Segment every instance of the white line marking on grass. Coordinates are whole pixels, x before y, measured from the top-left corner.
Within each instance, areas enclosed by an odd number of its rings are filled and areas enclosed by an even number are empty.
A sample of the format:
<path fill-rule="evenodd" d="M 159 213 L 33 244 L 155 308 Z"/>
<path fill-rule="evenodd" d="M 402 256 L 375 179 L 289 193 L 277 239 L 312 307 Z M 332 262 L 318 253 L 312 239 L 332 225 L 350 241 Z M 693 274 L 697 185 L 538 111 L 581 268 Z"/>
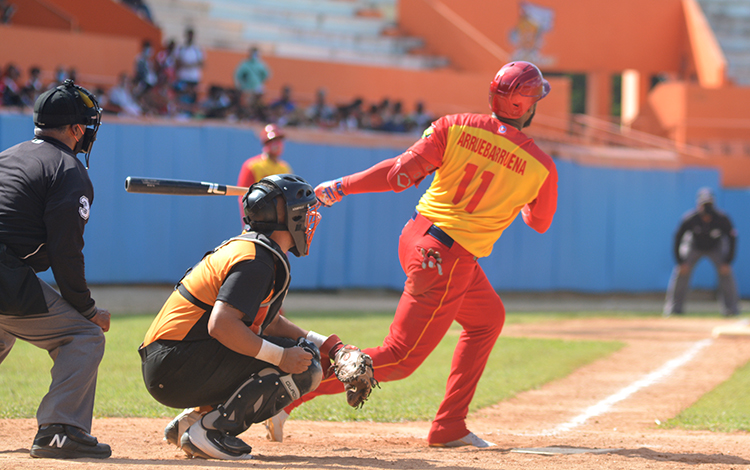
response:
<path fill-rule="evenodd" d="M 594 405 L 591 406 L 582 413 L 566 423 L 559 425 L 552 430 L 543 432 L 542 435 L 549 435 L 562 433 L 570 430 L 584 423 L 589 419 L 603 414 L 607 412 L 617 403 L 627 398 L 631 395 L 642 389 L 652 385 L 672 374 L 676 369 L 690 361 L 704 348 L 710 345 L 714 341 L 710 339 L 706 339 L 695 343 L 684 353 L 680 356 L 667 362 L 657 370 L 636 381 L 617 392 Z"/>

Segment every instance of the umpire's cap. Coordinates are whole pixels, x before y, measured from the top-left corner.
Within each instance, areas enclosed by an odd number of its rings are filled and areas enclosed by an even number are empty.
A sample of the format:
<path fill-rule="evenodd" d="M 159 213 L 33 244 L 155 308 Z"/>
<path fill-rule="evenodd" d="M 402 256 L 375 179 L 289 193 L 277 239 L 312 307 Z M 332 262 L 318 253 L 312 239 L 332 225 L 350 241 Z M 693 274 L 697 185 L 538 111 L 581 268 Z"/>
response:
<path fill-rule="evenodd" d="M 714 203 L 714 196 L 713 192 L 710 188 L 706 187 L 701 187 L 698 191 L 696 195 L 696 205 L 700 206 L 707 203 Z"/>
<path fill-rule="evenodd" d="M 40 128 L 55 128 L 73 124 L 92 125 L 98 124 L 101 114 L 98 103 L 93 94 L 84 88 L 74 84 L 73 80 L 67 79 L 60 85 L 41 94 L 35 102 L 33 116 L 34 124 Z"/>

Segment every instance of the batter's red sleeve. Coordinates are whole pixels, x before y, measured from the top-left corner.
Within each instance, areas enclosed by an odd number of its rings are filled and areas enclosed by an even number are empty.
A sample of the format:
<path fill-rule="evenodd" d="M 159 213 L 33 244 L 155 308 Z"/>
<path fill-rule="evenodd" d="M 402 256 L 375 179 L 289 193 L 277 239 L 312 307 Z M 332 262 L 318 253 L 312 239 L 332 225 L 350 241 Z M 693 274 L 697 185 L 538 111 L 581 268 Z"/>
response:
<path fill-rule="evenodd" d="M 347 176 L 342 178 L 342 189 L 345 195 L 363 193 L 392 191 L 388 181 L 388 173 L 397 160 L 397 156 L 393 158 L 384 160 L 366 170 Z"/>
<path fill-rule="evenodd" d="M 553 165 L 549 167 L 550 172 L 542 186 L 535 200 L 525 206 L 522 212 L 522 217 L 526 224 L 538 232 L 543 233 L 547 231 L 551 224 L 557 207 L 557 199 L 558 193 L 557 189 L 558 177 L 556 167 Z"/>

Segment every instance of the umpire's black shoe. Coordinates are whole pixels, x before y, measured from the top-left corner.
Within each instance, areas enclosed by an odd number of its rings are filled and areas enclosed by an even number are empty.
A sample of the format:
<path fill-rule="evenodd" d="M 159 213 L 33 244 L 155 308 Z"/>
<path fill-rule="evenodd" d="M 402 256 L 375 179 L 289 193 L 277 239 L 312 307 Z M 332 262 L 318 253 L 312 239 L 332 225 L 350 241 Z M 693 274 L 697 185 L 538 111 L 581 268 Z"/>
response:
<path fill-rule="evenodd" d="M 78 427 L 60 424 L 40 426 L 31 448 L 30 455 L 36 458 L 71 459 L 78 458 L 94 458 L 103 459 L 111 456 L 111 449 L 109 445 L 101 443 L 93 436 Z"/>

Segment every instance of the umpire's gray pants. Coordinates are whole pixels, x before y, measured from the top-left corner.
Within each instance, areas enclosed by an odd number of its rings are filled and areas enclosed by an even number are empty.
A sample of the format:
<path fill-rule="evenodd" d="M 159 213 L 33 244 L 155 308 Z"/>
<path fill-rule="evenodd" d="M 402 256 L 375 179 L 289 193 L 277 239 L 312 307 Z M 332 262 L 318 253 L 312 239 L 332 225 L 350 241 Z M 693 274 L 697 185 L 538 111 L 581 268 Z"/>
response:
<path fill-rule="evenodd" d="M 712 261 L 718 272 L 719 268 L 724 262 L 725 257 L 721 250 L 701 251 L 691 249 L 687 252 L 684 263 L 690 268 L 687 274 L 680 274 L 680 264 L 674 267 L 669 283 L 664 310 L 664 314 L 678 314 L 684 312 L 684 302 L 689 290 L 689 281 L 695 264 L 705 255 Z M 739 299 L 736 284 L 732 269 L 727 275 L 718 274 L 720 296 L 722 301 L 722 313 L 726 315 L 739 314 Z"/>
<path fill-rule="evenodd" d="M 103 332 L 99 326 L 86 319 L 45 282 L 40 280 L 49 312 L 44 314 L 21 316 L 0 315 L 0 364 L 5 359 L 13 346 L 16 338 L 26 341 L 40 348 L 47 350 L 53 361 L 51 372 L 52 380 L 49 390 L 42 400 L 37 412 L 37 421 L 39 425 L 59 423 L 76 426 L 88 432 L 91 428 L 98 368 L 104 353 L 105 340 Z"/>

